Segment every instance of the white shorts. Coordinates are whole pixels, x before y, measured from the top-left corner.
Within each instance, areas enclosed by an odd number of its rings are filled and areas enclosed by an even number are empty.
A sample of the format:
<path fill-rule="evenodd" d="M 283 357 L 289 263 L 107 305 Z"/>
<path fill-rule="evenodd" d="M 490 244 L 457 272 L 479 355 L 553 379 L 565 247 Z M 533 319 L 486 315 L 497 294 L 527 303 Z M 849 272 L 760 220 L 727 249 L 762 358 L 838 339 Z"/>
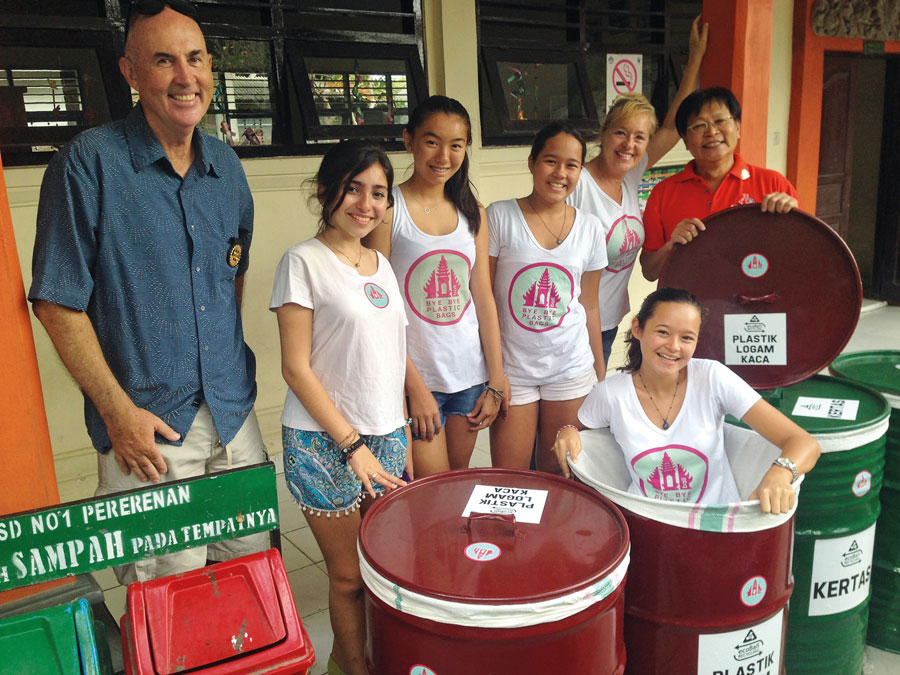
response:
<path fill-rule="evenodd" d="M 598 381 L 596 372 L 592 366 L 577 377 L 557 383 L 533 386 L 510 384 L 511 393 L 510 400 L 510 405 L 523 405 L 541 400 L 554 401 L 563 401 L 576 399 L 587 395 Z"/>
<path fill-rule="evenodd" d="M 156 443 L 166 462 L 169 471 L 161 476 L 162 482 L 201 476 L 214 472 L 264 462 L 268 457 L 255 413 L 252 409 L 233 440 L 225 447 L 221 445 L 208 406 L 203 402 L 181 446 Z M 270 540 L 269 532 L 264 532 L 145 559 L 113 568 L 120 583 L 126 585 L 136 581 L 144 581 L 204 567 L 207 560 L 225 560 L 268 549 Z M 98 487 L 95 493 L 97 497 L 134 488 L 149 487 L 153 483 L 140 481 L 133 473 L 124 476 L 111 450 L 104 454 L 98 453 Z"/>

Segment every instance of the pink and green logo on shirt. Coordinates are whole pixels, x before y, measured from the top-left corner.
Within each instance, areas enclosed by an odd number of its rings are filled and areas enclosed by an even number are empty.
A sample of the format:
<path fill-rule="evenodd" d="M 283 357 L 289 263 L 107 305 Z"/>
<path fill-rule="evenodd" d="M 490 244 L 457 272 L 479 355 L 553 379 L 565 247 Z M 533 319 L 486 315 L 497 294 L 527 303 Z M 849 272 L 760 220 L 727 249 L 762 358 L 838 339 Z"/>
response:
<path fill-rule="evenodd" d="M 624 215 L 615 221 L 610 229 L 606 239 L 609 264 L 606 269 L 611 272 L 616 273 L 621 272 L 631 267 L 639 253 L 644 240 L 644 229 L 641 219 L 628 215 Z"/>
<path fill-rule="evenodd" d="M 417 316 L 428 323 L 443 325 L 454 324 L 460 320 L 471 302 L 469 283 L 471 264 L 468 258 L 460 252 L 451 250 L 440 250 L 426 253 L 412 264 L 406 276 L 404 289 L 408 305 Z"/>
<path fill-rule="evenodd" d="M 539 263 L 524 267 L 514 276 L 509 288 L 508 304 L 511 315 L 519 325 L 527 330 L 538 332 L 548 331 L 559 326 L 567 313 L 574 294 L 575 286 L 573 277 L 568 270 L 554 263 Z"/>
<path fill-rule="evenodd" d="M 639 479 L 639 487 L 642 494 L 653 499 L 685 503 L 696 503 L 701 500 L 706 490 L 708 477 L 708 458 L 696 449 L 680 445 L 669 445 L 663 447 L 650 449 L 636 456 L 631 462 L 632 468 Z"/>

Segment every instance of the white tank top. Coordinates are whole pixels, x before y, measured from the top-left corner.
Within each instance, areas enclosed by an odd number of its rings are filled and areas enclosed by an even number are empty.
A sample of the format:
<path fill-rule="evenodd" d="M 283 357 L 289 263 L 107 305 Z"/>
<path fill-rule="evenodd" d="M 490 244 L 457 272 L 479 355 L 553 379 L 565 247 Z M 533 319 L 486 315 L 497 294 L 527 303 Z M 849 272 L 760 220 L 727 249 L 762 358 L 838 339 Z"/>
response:
<path fill-rule="evenodd" d="M 404 299 L 408 321 L 407 334 L 408 353 L 429 389 L 445 393 L 455 393 L 487 381 L 488 374 L 481 344 L 477 318 L 470 290 L 470 277 L 476 254 L 475 241 L 464 215 L 458 212 L 457 228 L 447 235 L 433 236 L 423 232 L 413 223 L 399 185 L 393 188 L 394 203 L 390 261 Z"/>

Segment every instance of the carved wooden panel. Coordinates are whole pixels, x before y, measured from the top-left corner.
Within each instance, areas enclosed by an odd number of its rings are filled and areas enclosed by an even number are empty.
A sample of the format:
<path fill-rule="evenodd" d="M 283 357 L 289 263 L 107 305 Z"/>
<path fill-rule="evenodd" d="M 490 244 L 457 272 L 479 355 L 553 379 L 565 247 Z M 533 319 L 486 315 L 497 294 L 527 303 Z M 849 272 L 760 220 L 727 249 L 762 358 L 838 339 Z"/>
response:
<path fill-rule="evenodd" d="M 813 6 L 811 14 L 811 25 L 815 35 L 846 38 L 858 38 L 877 41 L 900 40 L 900 0 L 817 0 Z"/>

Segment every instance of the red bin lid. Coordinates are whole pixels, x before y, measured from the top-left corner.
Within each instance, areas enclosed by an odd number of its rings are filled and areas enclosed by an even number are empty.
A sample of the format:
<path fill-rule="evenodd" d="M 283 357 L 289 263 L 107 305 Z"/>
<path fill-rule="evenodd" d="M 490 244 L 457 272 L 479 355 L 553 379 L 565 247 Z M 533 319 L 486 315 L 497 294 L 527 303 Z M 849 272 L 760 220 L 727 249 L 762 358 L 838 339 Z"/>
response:
<path fill-rule="evenodd" d="M 376 502 L 365 517 L 360 530 L 360 547 L 366 562 L 382 576 L 414 592 L 439 599 L 478 604 L 533 602 L 558 597 L 578 590 L 603 578 L 628 556 L 628 527 L 615 505 L 590 488 L 567 479 L 534 472 L 500 469 L 465 469 L 420 479 Z M 463 516 L 471 500 L 487 515 Z"/>
<path fill-rule="evenodd" d="M 265 556 L 260 555 L 234 560 L 208 568 L 146 582 L 144 588 L 149 634 L 155 673 L 167 675 L 208 665 L 269 646 L 285 638 L 286 629 L 270 567 Z"/>
<path fill-rule="evenodd" d="M 676 246 L 661 274 L 659 286 L 680 287 L 695 293 L 707 311 L 694 357 L 711 358 L 724 363 L 755 388 L 763 389 L 792 385 L 824 369 L 847 345 L 858 320 L 862 299 L 860 276 L 854 257 L 842 239 L 822 221 L 798 209 L 786 214 L 762 213 L 758 204 L 736 206 L 713 214 L 704 221 L 707 230 L 687 246 Z"/>

